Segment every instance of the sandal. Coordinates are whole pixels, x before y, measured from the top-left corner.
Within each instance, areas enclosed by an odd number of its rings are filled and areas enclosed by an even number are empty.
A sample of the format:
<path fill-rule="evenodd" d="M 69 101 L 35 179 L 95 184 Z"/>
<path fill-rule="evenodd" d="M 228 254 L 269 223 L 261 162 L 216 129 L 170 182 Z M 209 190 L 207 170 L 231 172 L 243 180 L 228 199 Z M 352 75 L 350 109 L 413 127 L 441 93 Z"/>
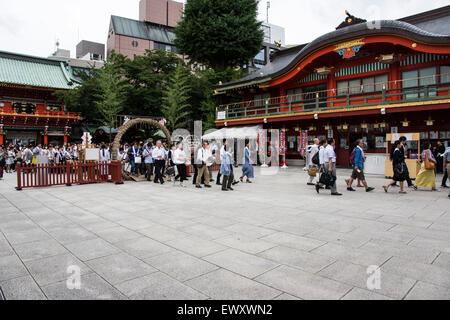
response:
<path fill-rule="evenodd" d="M 383 186 L 384 191 L 387 193 L 388 193 L 388 187 L 387 186 Z"/>
<path fill-rule="evenodd" d="M 407 192 L 405 191 L 399 191 L 399 194 L 407 194 Z"/>

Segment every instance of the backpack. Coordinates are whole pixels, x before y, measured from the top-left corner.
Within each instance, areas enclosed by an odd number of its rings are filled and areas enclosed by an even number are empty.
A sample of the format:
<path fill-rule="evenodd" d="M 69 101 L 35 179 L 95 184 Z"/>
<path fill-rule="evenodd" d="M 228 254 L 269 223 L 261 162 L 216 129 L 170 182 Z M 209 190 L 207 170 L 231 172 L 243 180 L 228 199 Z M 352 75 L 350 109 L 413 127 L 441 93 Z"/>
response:
<path fill-rule="evenodd" d="M 312 158 L 312 162 L 313 164 L 318 165 L 320 164 L 319 152 L 317 152 Z"/>
<path fill-rule="evenodd" d="M 354 165 L 355 161 L 355 154 L 356 148 L 354 149 L 353 150 L 350 156 L 350 164 L 353 165 Z"/>

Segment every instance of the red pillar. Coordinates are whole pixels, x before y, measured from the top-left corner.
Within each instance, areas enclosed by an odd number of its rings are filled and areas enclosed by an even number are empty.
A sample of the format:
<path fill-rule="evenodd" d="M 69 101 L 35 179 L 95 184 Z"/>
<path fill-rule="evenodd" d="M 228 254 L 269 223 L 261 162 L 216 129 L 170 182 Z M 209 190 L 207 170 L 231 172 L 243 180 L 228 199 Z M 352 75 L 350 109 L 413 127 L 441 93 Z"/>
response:
<path fill-rule="evenodd" d="M 68 136 L 69 132 L 68 131 L 68 127 L 65 127 L 64 130 L 64 144 L 67 144 L 68 142 Z"/>
<path fill-rule="evenodd" d="M 0 125 L 0 146 L 4 144 L 4 136 L 3 125 L 4 124 Z"/>

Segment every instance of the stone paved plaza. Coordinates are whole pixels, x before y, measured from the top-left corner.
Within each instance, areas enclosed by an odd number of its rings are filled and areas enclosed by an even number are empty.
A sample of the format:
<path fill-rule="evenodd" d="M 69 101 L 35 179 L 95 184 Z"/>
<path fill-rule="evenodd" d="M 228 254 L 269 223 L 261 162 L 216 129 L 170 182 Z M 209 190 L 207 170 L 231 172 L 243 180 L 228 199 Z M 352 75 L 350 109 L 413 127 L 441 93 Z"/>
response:
<path fill-rule="evenodd" d="M 233 192 L 221 192 L 219 188 L 197 190 L 190 184 L 186 189 L 167 183 L 163 186 L 150 183 L 127 182 L 123 185 L 103 184 L 15 191 L 15 175 L 8 175 L 0 183 L 0 285 L 7 299 L 316 299 L 450 299 L 450 213 L 447 192 L 409 191 L 408 195 L 398 195 L 398 187 L 385 194 L 381 187 L 385 181 L 383 177 L 367 175 L 369 185 L 376 187 L 375 192 L 367 194 L 360 188 L 354 193 L 345 192 L 344 180 L 350 170 L 338 170 L 338 190 L 344 193 L 344 197 L 331 197 L 327 190 L 318 195 L 312 187 L 306 186 L 306 173 L 300 168 L 293 167 L 274 176 L 261 175 L 261 169 L 255 169 L 257 177 L 253 184 L 239 184 Z M 369 290 L 367 286 L 367 269 L 371 264 L 381 267 L 380 289 Z M 81 289 L 68 290 L 67 283 L 72 265 L 81 269 Z"/>

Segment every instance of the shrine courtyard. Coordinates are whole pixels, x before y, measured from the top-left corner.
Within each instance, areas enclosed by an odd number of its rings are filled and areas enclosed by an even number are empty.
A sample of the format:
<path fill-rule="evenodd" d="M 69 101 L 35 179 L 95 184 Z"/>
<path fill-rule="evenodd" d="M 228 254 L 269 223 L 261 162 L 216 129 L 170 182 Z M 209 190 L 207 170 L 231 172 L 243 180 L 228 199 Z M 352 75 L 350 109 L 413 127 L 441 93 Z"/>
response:
<path fill-rule="evenodd" d="M 187 188 L 165 184 L 127 182 L 123 185 L 103 184 L 63 186 L 15 191 L 16 175 L 8 174 L 0 183 L 0 287 L 6 299 L 288 299 L 450 299 L 450 200 L 445 189 L 438 192 L 408 190 L 408 195 L 399 195 L 397 187 L 386 194 L 381 187 L 386 181 L 384 177 L 367 175 L 367 182 L 377 190 L 369 194 L 359 187 L 356 192 L 346 192 L 344 180 L 350 174 L 350 170 L 338 170 L 338 191 L 343 193 L 343 197 L 332 197 L 327 190 L 318 195 L 312 187 L 306 185 L 306 173 L 299 168 L 290 168 L 275 175 L 262 175 L 259 167 L 253 184 L 238 184 L 233 192 L 222 192 L 216 184 L 210 189 L 195 189 L 190 182 Z"/>

